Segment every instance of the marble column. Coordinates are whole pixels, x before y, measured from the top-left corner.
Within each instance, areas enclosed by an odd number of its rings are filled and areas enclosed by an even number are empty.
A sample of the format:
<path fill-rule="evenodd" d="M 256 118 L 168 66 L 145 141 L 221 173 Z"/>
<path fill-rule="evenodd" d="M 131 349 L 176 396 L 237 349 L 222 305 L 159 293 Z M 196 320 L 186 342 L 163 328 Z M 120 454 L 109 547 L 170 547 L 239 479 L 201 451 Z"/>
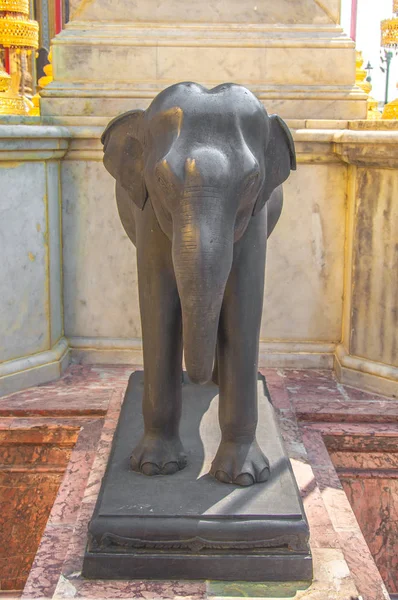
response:
<path fill-rule="evenodd" d="M 366 118 L 366 96 L 355 84 L 355 50 L 353 41 L 343 34 L 340 24 L 340 0 L 259 0 L 252 2 L 237 0 L 215 0 L 211 3 L 194 0 L 71 0 L 69 25 L 53 40 L 54 80 L 43 92 L 42 115 L 62 116 L 64 121 L 71 117 L 108 117 L 136 107 L 145 108 L 160 89 L 178 81 L 193 80 L 211 87 L 227 80 L 247 85 L 263 100 L 269 110 L 289 119 L 351 119 Z"/>

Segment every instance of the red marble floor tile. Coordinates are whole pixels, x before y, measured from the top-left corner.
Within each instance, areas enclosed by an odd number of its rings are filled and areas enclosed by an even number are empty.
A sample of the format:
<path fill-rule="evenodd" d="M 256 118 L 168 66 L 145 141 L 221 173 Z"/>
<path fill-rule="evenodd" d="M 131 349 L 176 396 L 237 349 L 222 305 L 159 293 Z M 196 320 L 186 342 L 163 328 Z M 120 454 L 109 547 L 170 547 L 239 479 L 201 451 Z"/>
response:
<path fill-rule="evenodd" d="M 55 591 L 73 530 L 73 526 L 57 525 L 56 526 L 49 524 L 46 528 L 24 589 L 23 597 L 27 599 L 46 598 L 52 598 Z"/>
<path fill-rule="evenodd" d="M 71 459 L 66 469 L 53 509 L 49 518 L 49 523 L 54 524 L 72 524 L 75 522 L 81 503 L 95 456 L 95 449 L 79 449 L 79 439 L 72 454 Z M 97 439 L 98 443 L 98 432 L 95 432 Z"/>
<path fill-rule="evenodd" d="M 336 470 L 345 468 L 352 469 L 357 469 L 361 470 L 366 469 L 378 470 L 393 469 L 397 470 L 398 475 L 398 447 L 396 452 L 381 451 L 379 452 L 366 452 L 354 450 L 336 451 L 329 451 L 330 457 Z"/>
<path fill-rule="evenodd" d="M 343 477 L 342 482 L 345 492 L 350 502 L 364 536 L 384 582 L 391 593 L 398 593 L 398 470 L 395 479 L 369 478 L 355 478 Z"/>
<path fill-rule="evenodd" d="M 386 423 L 394 423 L 398 422 L 398 403 L 384 400 L 354 401 L 338 400 L 329 399 L 325 400 L 319 399 L 315 401 L 306 399 L 299 402 L 296 407 L 296 412 L 298 419 L 302 420 L 317 421 L 340 422 L 354 422 L 358 423 L 362 422 L 375 423 L 379 422 Z"/>
<path fill-rule="evenodd" d="M 369 549 L 360 531 L 340 531 L 339 534 L 341 545 L 343 549 L 345 558 L 350 569 L 355 575 L 355 582 L 361 595 L 364 600 L 389 600 L 389 595 L 386 593 L 385 584 L 377 567 L 373 560 L 369 559 Z"/>
<path fill-rule="evenodd" d="M 357 531 L 361 537 L 357 523 L 322 440 L 322 435 L 331 436 L 338 431 L 342 440 L 361 435 L 365 424 L 361 424 L 362 429 L 355 428 L 359 423 L 309 423 L 305 415 L 318 412 L 313 407 L 324 408 L 327 402 L 350 402 L 348 413 L 355 410 L 355 402 L 368 399 L 354 394 L 352 404 L 347 388 L 337 384 L 330 371 L 307 371 L 266 369 L 265 373 L 287 447 L 293 460 L 293 466 L 306 509 L 311 528 L 311 543 L 314 550 L 333 552 L 345 544 L 341 533 Z M 56 598 L 76 597 L 97 598 L 154 598 L 162 597 L 201 598 L 205 596 L 204 584 L 161 582 L 93 582 L 82 580 L 80 572 L 87 533 L 87 524 L 93 510 L 108 457 L 110 445 L 128 378 L 134 368 L 128 367 L 94 367 L 75 365 L 60 381 L 60 387 L 78 395 L 84 407 L 84 392 L 89 388 L 91 394 L 97 390 L 116 391 L 110 397 L 100 441 L 93 435 L 87 435 L 86 441 L 87 449 L 94 457 L 83 500 L 76 503 L 70 499 L 81 494 L 81 489 L 68 488 L 67 474 L 65 478 L 65 490 L 60 489 L 50 517 L 48 528 L 40 546 L 37 558 L 47 556 L 47 560 L 59 574 L 62 561 L 62 575 L 57 581 Z M 308 462 L 308 456 L 301 437 L 302 428 L 297 426 L 295 406 L 303 417 L 305 429 L 310 437 L 317 434 L 322 442 L 322 453 L 326 452 L 326 460 L 319 460 L 319 442 L 310 445 L 310 461 L 314 460 L 313 469 Z M 90 458 L 80 447 L 72 460 L 70 484 L 75 479 L 80 467 L 86 476 Z M 35 579 L 34 598 L 54 596 L 55 574 L 41 589 L 40 576 Z M 380 576 L 372 575 L 371 596 L 362 588 L 364 600 L 378 600 L 387 597 L 381 595 L 383 586 Z M 370 422 L 367 428 L 391 441 L 391 424 L 380 423 L 377 431 Z M 51 544 L 55 544 L 55 535 L 69 542 L 66 550 L 66 541 L 58 555 L 56 568 Z M 55 381 L 45 392 L 56 396 L 58 388 Z M 365 547 L 362 559 L 363 565 L 372 558 Z M 25 600 L 29 597 L 29 586 L 34 574 L 33 569 L 26 588 Z M 74 507 L 68 516 L 64 511 L 69 502 Z M 358 578 L 354 571 L 359 568 L 353 561 L 353 574 L 357 583 Z M 380 407 L 378 402 L 372 408 L 377 415 Z M 83 416 L 76 415 L 75 420 L 81 425 Z M 46 584 L 48 589 L 40 597 L 40 591 Z M 101 427 L 100 419 L 96 419 L 96 427 Z M 77 518 L 73 534 L 73 521 Z M 312 398 L 315 403 L 307 403 Z"/>
<path fill-rule="evenodd" d="M 49 468 L 53 465 L 67 465 L 69 460 L 71 451 L 70 447 L 65 447 L 55 446 L 51 444 L 47 445 L 38 445 L 26 444 L 0 445 L 0 464 L 3 468 L 7 466 L 34 465 L 39 462 L 41 466 Z"/>

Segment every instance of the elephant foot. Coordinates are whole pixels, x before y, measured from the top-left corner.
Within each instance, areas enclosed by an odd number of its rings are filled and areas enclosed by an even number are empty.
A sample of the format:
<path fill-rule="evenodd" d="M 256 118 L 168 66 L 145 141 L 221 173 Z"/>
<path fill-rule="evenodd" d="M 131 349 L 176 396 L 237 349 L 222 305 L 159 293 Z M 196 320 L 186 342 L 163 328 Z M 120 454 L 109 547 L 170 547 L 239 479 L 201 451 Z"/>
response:
<path fill-rule="evenodd" d="M 133 451 L 130 459 L 130 463 L 132 470 L 151 476 L 156 475 L 171 475 L 182 469 L 186 466 L 187 461 L 181 441 L 178 437 L 171 438 L 153 434 L 145 434 L 139 443 Z"/>
<path fill-rule="evenodd" d="M 219 447 L 211 466 L 210 473 L 221 482 L 244 486 L 248 486 L 267 481 L 270 475 L 270 469 L 269 462 L 261 450 L 256 440 L 244 443 L 240 442 L 222 441 Z"/>

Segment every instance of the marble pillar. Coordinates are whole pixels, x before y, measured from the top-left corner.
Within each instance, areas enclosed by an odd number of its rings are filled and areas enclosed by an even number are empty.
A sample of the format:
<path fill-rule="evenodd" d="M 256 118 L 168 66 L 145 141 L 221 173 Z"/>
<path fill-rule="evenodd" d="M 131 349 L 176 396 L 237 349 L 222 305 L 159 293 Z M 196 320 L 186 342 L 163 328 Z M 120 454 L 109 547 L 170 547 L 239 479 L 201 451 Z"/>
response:
<path fill-rule="evenodd" d="M 128 0 L 72 0 L 70 6 L 71 22 L 53 41 L 54 81 L 43 91 L 42 114 L 74 119 L 114 115 L 135 108 L 145 108 L 160 90 L 177 81 L 192 80 L 210 87 L 228 81 L 247 85 L 259 96 L 269 110 L 289 119 L 349 119 L 366 118 L 366 94 L 355 86 L 355 45 L 342 31 L 340 24 L 340 0 L 279 0 L 259 0 L 255 3 L 244 0 L 215 0 L 211 3 L 194 0 Z"/>
<path fill-rule="evenodd" d="M 64 335 L 62 285 L 62 257 L 60 173 L 60 160 L 66 152 L 68 132 L 60 127 L 13 125 L 0 125 L 0 186 L 1 208 L 0 233 L 0 287 L 1 291 L 0 312 L 0 396 L 57 378 L 68 363 L 69 347 Z"/>

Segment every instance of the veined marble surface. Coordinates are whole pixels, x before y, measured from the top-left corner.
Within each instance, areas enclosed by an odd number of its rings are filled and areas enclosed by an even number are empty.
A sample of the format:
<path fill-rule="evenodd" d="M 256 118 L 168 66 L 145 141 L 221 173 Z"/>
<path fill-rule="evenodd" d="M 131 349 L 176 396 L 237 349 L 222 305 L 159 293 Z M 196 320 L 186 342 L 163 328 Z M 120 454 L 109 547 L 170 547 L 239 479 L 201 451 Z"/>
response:
<path fill-rule="evenodd" d="M 131 1 L 127 5 L 115 0 L 88 1 L 72 0 L 70 7 L 72 20 L 116 20 L 120 19 L 142 22 L 154 21 L 165 22 L 206 22 L 221 23 L 225 22 L 274 23 L 279 24 L 338 23 L 340 14 L 340 0 L 303 0 L 292 2 L 288 0 L 280 0 L 276 3 L 272 0 L 258 0 L 254 3 L 240 0 L 215 0 L 210 3 L 201 2 L 196 0 L 168 0 L 167 2 L 159 0 Z"/>
<path fill-rule="evenodd" d="M 387 592 L 335 470 L 322 436 L 335 439 L 337 446 L 343 448 L 357 438 L 392 442 L 384 450 L 396 449 L 396 423 L 382 422 L 385 404 L 391 405 L 389 416 L 398 415 L 397 403 L 338 384 L 330 371 L 268 369 L 264 371 L 287 449 L 300 490 L 310 527 L 315 576 L 311 586 L 302 582 L 296 585 L 209 582 L 133 581 L 87 581 L 80 576 L 87 535 L 87 526 L 96 501 L 129 373 L 125 367 L 97 367 L 73 365 L 58 382 L 11 396 L 0 401 L 0 414 L 8 420 L 0 419 L 0 427 L 15 428 L 22 419 L 10 418 L 14 413 L 32 407 L 35 412 L 23 421 L 28 433 L 44 420 L 51 426 L 84 423 L 51 514 L 30 575 L 22 596 L 23 600 L 78 597 L 89 600 L 110 598 L 151 599 L 174 598 L 194 600 L 237 597 L 282 597 L 297 600 L 346 600 L 360 597 L 364 600 L 388 600 Z M 344 404 L 345 408 L 335 423 L 328 422 L 328 411 Z M 73 396 L 75 400 L 71 406 L 64 400 Z"/>

